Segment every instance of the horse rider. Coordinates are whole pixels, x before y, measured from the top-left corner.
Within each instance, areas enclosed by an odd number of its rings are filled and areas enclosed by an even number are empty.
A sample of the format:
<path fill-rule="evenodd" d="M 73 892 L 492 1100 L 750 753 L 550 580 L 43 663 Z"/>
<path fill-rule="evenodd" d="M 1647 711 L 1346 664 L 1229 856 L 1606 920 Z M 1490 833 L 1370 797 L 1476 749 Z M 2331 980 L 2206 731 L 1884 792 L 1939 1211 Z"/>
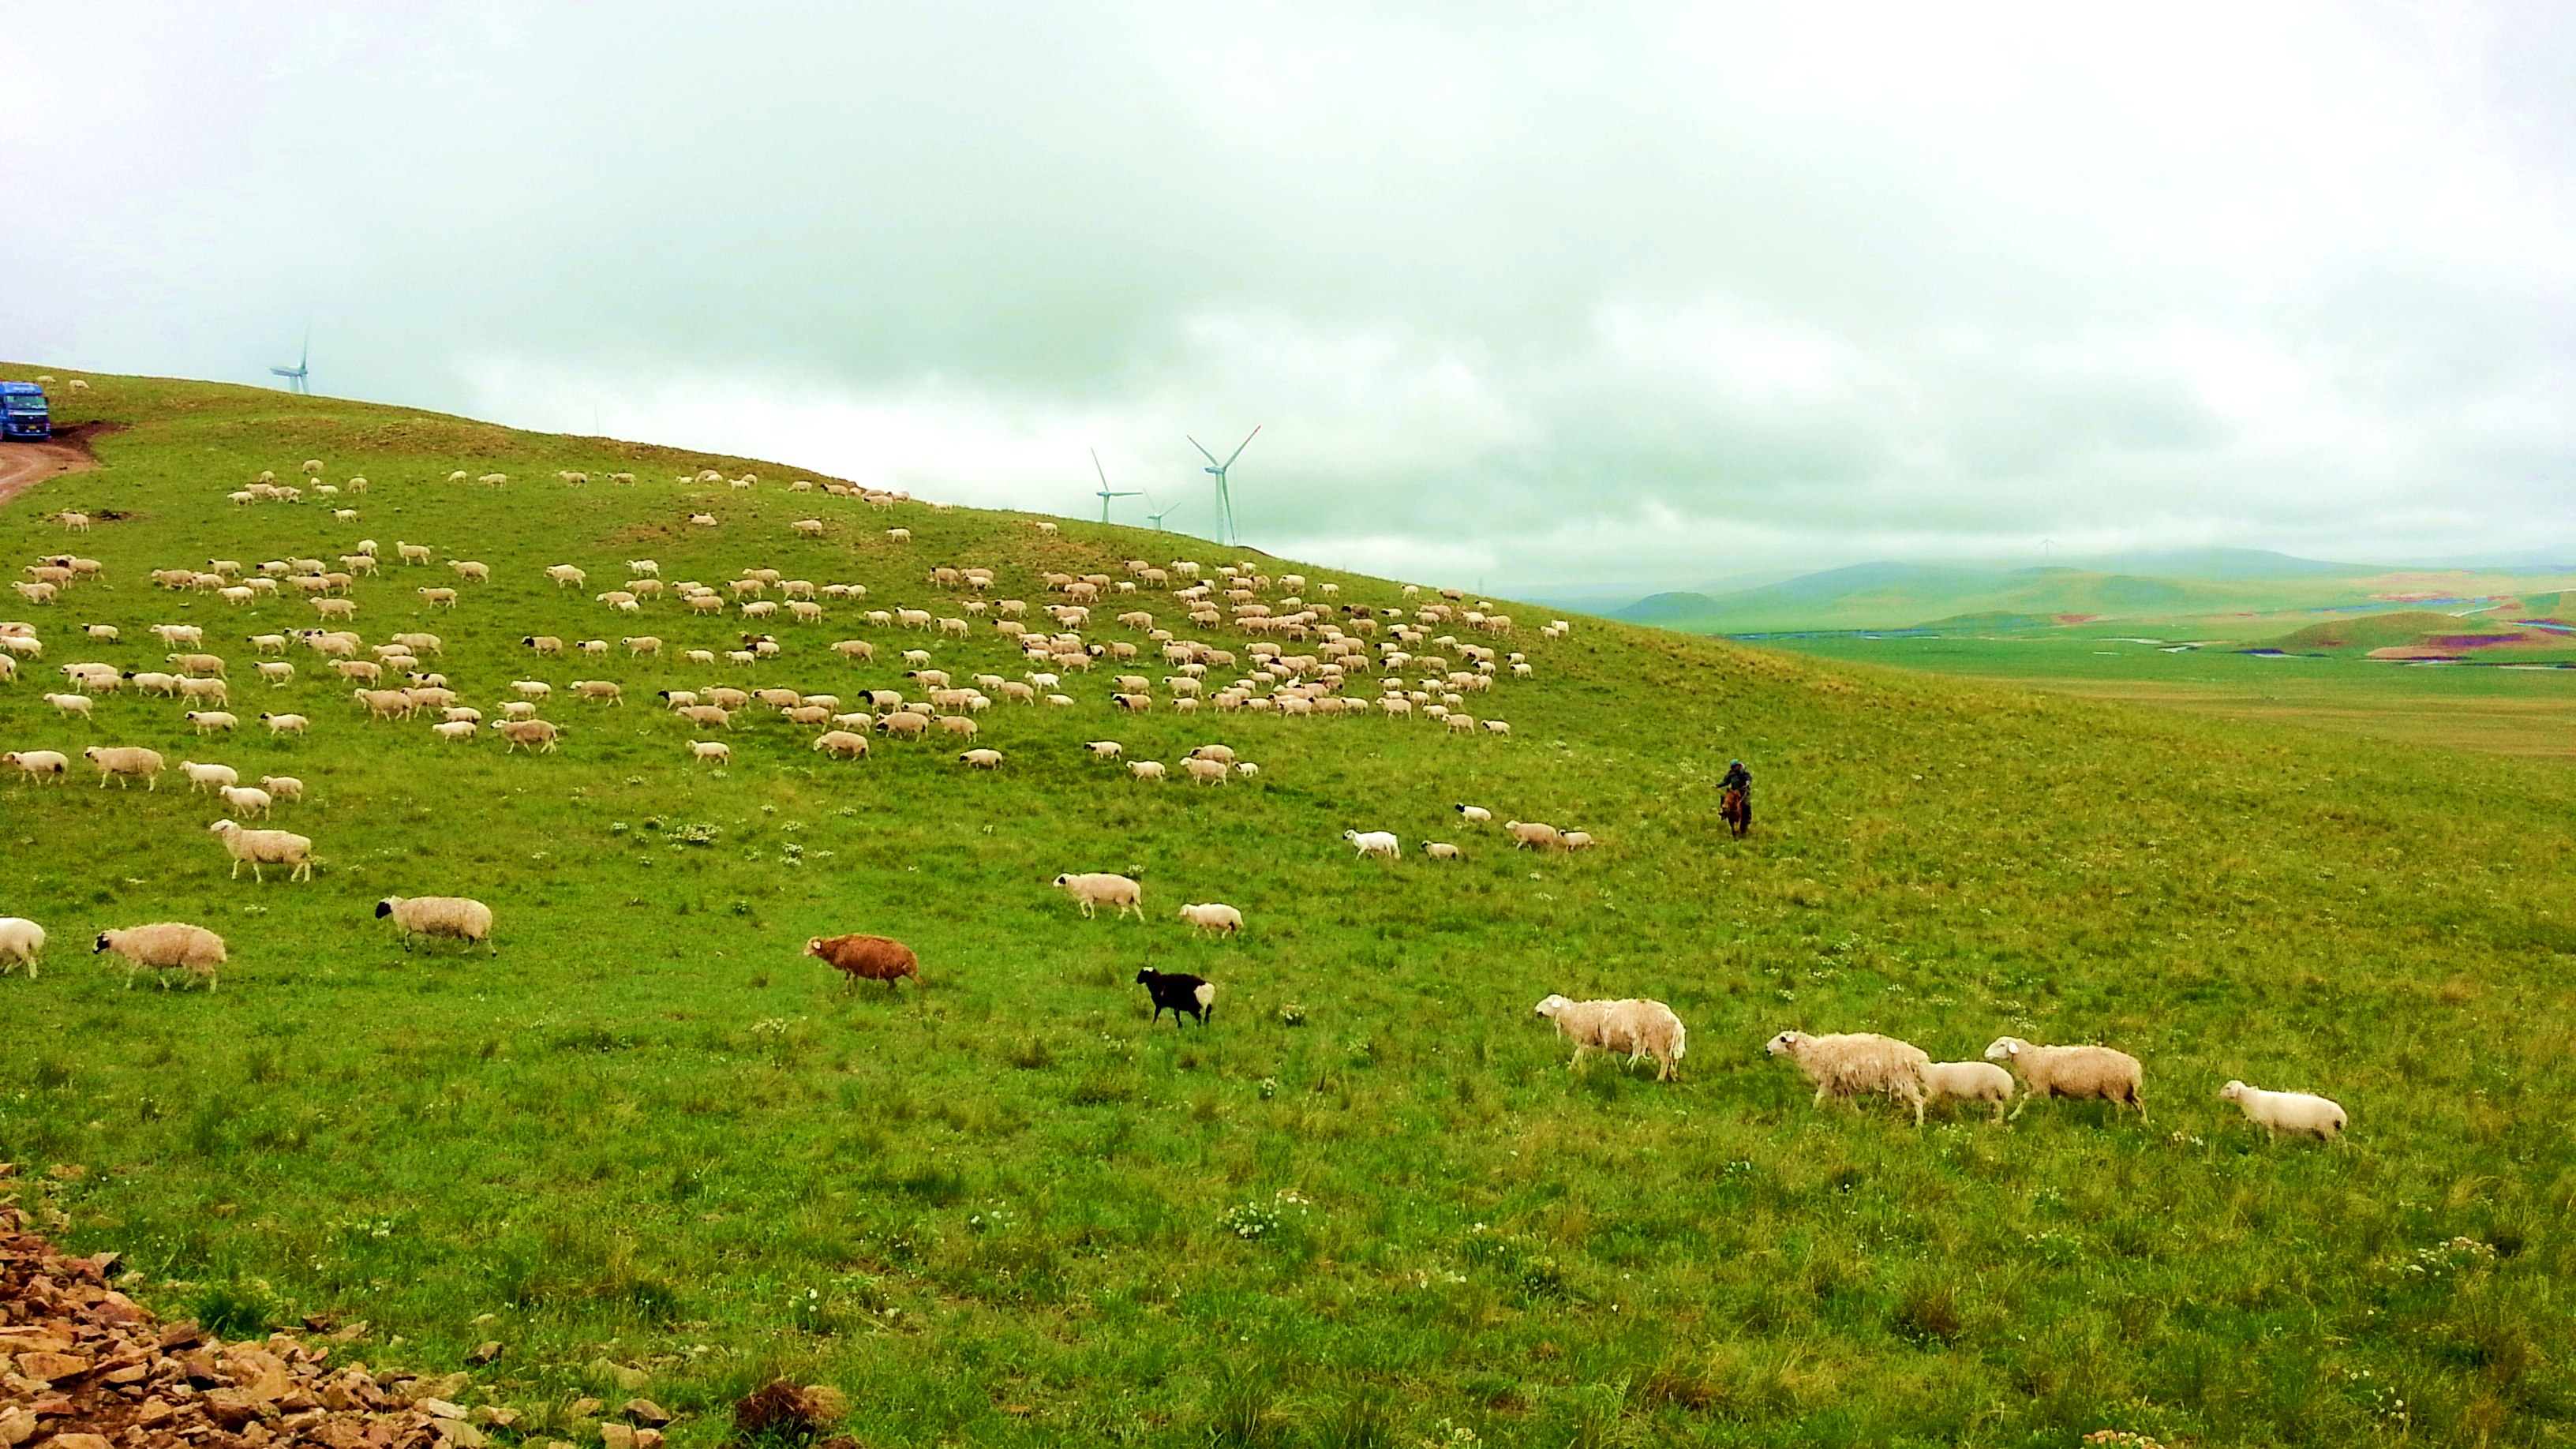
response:
<path fill-rule="evenodd" d="M 1739 837 L 1750 827 L 1752 813 L 1752 776 L 1740 759 L 1732 760 L 1718 787 L 1722 805 L 1727 800 L 1729 792 L 1740 792 L 1743 812 L 1741 821 L 1730 821 Z"/>

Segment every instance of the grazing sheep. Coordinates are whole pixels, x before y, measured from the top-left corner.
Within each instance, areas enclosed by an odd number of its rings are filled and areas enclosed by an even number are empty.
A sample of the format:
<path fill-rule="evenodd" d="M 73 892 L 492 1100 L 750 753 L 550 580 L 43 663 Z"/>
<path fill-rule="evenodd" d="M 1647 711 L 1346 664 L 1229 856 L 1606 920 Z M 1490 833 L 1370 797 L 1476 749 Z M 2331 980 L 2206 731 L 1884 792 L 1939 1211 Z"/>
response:
<path fill-rule="evenodd" d="M 1213 760 L 1190 758 L 1180 762 L 1192 780 L 1203 783 L 1224 784 L 1231 773 L 1226 763 Z"/>
<path fill-rule="evenodd" d="M 1930 1061 L 1928 1054 L 1911 1044 L 1870 1033 L 1829 1034 L 1821 1037 L 1785 1030 L 1768 1043 L 1769 1054 L 1792 1058 L 1816 1086 L 1815 1105 L 1821 1106 L 1829 1095 L 1847 1099 L 1862 1093 L 1884 1093 L 1912 1106 L 1917 1127 L 1921 1126 L 1924 1103 L 1921 1071 Z"/>
<path fill-rule="evenodd" d="M 1390 832 L 1364 832 L 1346 829 L 1342 838 L 1353 845 L 1360 857 L 1372 856 L 1392 860 L 1400 857 L 1400 844 L 1397 836 Z"/>
<path fill-rule="evenodd" d="M 228 960 L 223 938 L 204 928 L 175 921 L 102 932 L 96 939 L 94 954 L 113 951 L 127 960 L 129 966 L 126 985 L 129 990 L 136 972 L 147 967 L 158 971 L 183 970 L 206 982 L 210 994 L 217 986 L 217 968 Z M 166 990 L 169 978 L 161 977 L 159 982 Z"/>
<path fill-rule="evenodd" d="M 37 958 L 46 943 L 46 933 L 36 922 L 20 917 L 0 917 L 0 976 L 5 976 L 18 965 L 24 965 L 31 981 L 38 976 Z"/>
<path fill-rule="evenodd" d="M 1132 911 L 1140 922 L 1144 919 L 1141 907 L 1141 885 L 1127 876 L 1104 873 L 1060 874 L 1051 884 L 1067 891 L 1079 904 L 1084 918 L 1093 918 L 1097 904 L 1108 904 L 1117 908 L 1117 914 L 1122 916 Z"/>
<path fill-rule="evenodd" d="M 1614 1002 L 1600 1024 L 1600 1045 L 1606 1054 L 1627 1050 L 1630 1066 L 1650 1054 L 1658 1063 L 1657 1081 L 1670 1080 L 1686 1050 L 1686 1030 L 1674 1012 L 1664 1003 L 1648 999 L 1625 999 Z"/>
<path fill-rule="evenodd" d="M 1004 761 L 1003 752 L 987 748 L 968 750 L 957 757 L 960 763 L 970 768 L 997 770 Z"/>
<path fill-rule="evenodd" d="M 1591 848 L 1596 842 L 1594 837 L 1584 831 L 1566 831 L 1561 833 L 1558 843 L 1563 850 L 1570 852 Z"/>
<path fill-rule="evenodd" d="M 76 715 L 87 717 L 90 713 L 93 701 L 87 695 L 47 693 L 42 696 L 44 702 L 51 705 L 64 715 Z"/>
<path fill-rule="evenodd" d="M 209 825 L 208 830 L 219 838 L 233 858 L 232 879 L 237 879 L 240 864 L 249 863 L 253 865 L 255 882 L 263 881 L 261 867 L 267 863 L 292 866 L 289 880 L 310 880 L 313 868 L 311 839 L 290 832 L 274 830 L 246 830 L 231 819 L 221 819 Z"/>
<path fill-rule="evenodd" d="M 231 731 L 237 727 L 238 721 L 236 716 L 226 711 L 189 711 L 182 717 L 201 735 L 214 731 Z"/>
<path fill-rule="evenodd" d="M 182 760 L 179 768 L 190 783 L 191 792 L 209 791 L 238 784 L 238 773 L 233 767 L 214 763 L 201 763 Z"/>
<path fill-rule="evenodd" d="M 227 810 L 237 815 L 266 817 L 271 813 L 272 798 L 266 791 L 256 788 L 225 785 L 217 792 Z"/>
<path fill-rule="evenodd" d="M 523 746 L 531 747 L 532 752 L 545 753 L 555 752 L 557 739 L 571 732 L 548 721 L 537 719 L 505 719 L 491 722 L 491 728 L 498 732 L 509 742 L 505 753 L 514 752 Z"/>
<path fill-rule="evenodd" d="M 834 758 L 863 758 L 869 754 L 869 742 L 864 736 L 844 730 L 835 730 L 819 736 L 811 745 L 810 749 L 823 752 Z"/>
<path fill-rule="evenodd" d="M 1194 934 L 1212 931 L 1229 936 L 1239 934 L 1243 927 L 1243 919 L 1240 911 L 1229 905 L 1210 903 L 1206 904 L 1186 904 L 1180 908 L 1177 918 L 1192 923 Z"/>
<path fill-rule="evenodd" d="M 1167 769 L 1160 761 L 1139 761 L 1129 763 L 1128 768 L 1134 779 L 1159 782 L 1167 777 Z"/>
<path fill-rule="evenodd" d="M 2332 1142 L 2348 1123 L 2344 1109 L 2332 1100 L 2312 1094 L 2263 1090 L 2232 1079 L 2220 1090 L 2219 1099 L 2237 1102 L 2251 1122 L 2266 1129 L 2274 1142 L 2284 1133 L 2314 1135 L 2321 1141 Z"/>
<path fill-rule="evenodd" d="M 112 776 L 122 790 L 128 778 L 137 776 L 147 779 L 147 790 L 157 790 L 157 777 L 163 767 L 163 756 L 145 747 L 88 747 L 83 756 L 99 769 L 101 789 Z"/>
<path fill-rule="evenodd" d="M 469 950 L 477 941 L 486 945 L 488 954 L 497 956 L 497 947 L 492 943 L 493 913 L 487 905 L 469 898 L 455 897 L 402 898 L 389 896 L 379 901 L 374 912 L 378 918 L 392 917 L 404 950 L 410 951 L 414 936 L 448 937 L 460 940 Z"/>
<path fill-rule="evenodd" d="M 694 761 L 726 765 L 730 760 L 730 746 L 722 742 L 714 742 L 691 740 L 686 743 Z"/>
<path fill-rule="evenodd" d="M 1426 842 L 1423 846 L 1423 851 L 1428 858 L 1439 860 L 1463 860 L 1463 854 L 1455 844 L 1442 842 Z"/>
<path fill-rule="evenodd" d="M 262 777 L 260 784 L 275 800 L 300 801 L 303 793 L 303 783 L 298 777 Z"/>
<path fill-rule="evenodd" d="M 1995 1122 L 2004 1120 L 2006 1106 L 2014 1095 L 2014 1082 L 2009 1072 L 1991 1062 L 1929 1063 L 1920 1071 L 1927 1105 L 1944 1100 L 1971 1102 L 1992 1101 L 1995 1105 Z"/>
<path fill-rule="evenodd" d="M 1514 848 L 1526 848 L 1532 846 L 1543 848 L 1559 844 L 1561 839 L 1559 831 L 1551 825 L 1533 822 L 1507 821 L 1505 827 L 1514 837 Z"/>
<path fill-rule="evenodd" d="M 1095 758 L 1106 760 L 1117 760 L 1123 752 L 1123 745 L 1116 741 L 1089 741 L 1085 746 Z"/>
<path fill-rule="evenodd" d="M 905 944 L 887 937 L 864 934 L 850 934 L 827 938 L 809 938 L 803 954 L 821 959 L 845 976 L 845 989 L 855 989 L 862 980 L 883 981 L 892 990 L 907 976 L 918 986 L 923 982 L 915 952 Z"/>
<path fill-rule="evenodd" d="M 1146 986 L 1154 1006 L 1153 1022 L 1158 1023 L 1163 1010 L 1171 1010 L 1175 1016 L 1176 1027 L 1184 1013 L 1199 1020 L 1203 1029 L 1208 1025 L 1216 990 L 1213 984 L 1199 977 L 1182 973 L 1163 973 L 1145 967 L 1136 974 L 1135 982 Z"/>
<path fill-rule="evenodd" d="M 1453 807 L 1468 824 L 1486 824 L 1491 822 L 1493 817 L 1490 811 L 1484 808 L 1460 803 Z"/>
<path fill-rule="evenodd" d="M 67 776 L 68 759 L 64 754 L 54 751 L 20 751 L 0 755 L 0 762 L 16 768 L 30 780 L 51 776 L 59 781 Z"/>
<path fill-rule="evenodd" d="M 2018 1068 L 2023 1082 L 2023 1096 L 2007 1120 L 2016 1120 L 2031 1100 L 2049 1098 L 2098 1098 L 2111 1102 L 2115 1111 L 2122 1105 L 2136 1106 L 2144 1123 L 2148 1116 L 2142 1093 L 2143 1064 L 2126 1053 L 2099 1046 L 2037 1046 L 2017 1037 L 2000 1037 L 1983 1052 L 1985 1058 Z"/>
<path fill-rule="evenodd" d="M 610 705 L 622 707 L 622 688 L 614 681 L 584 680 L 574 680 L 570 687 L 583 698 L 604 701 Z"/>

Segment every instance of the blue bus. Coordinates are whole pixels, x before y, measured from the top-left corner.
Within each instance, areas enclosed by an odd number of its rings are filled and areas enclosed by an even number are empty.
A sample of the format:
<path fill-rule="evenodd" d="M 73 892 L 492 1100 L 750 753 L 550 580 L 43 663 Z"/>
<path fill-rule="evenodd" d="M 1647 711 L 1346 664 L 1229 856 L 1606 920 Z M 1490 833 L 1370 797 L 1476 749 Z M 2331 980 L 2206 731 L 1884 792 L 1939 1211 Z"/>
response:
<path fill-rule="evenodd" d="M 0 438 L 12 440 L 43 440 L 50 438 L 50 419 L 48 402 L 40 386 L 32 382 L 0 381 Z"/>

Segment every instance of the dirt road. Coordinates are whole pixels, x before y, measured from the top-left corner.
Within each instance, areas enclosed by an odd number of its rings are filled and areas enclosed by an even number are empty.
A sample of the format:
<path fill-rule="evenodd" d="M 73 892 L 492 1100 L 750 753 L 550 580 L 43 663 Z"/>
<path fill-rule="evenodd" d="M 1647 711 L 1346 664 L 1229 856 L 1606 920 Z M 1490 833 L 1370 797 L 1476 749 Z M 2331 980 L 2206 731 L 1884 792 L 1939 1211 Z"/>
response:
<path fill-rule="evenodd" d="M 95 469 L 101 465 L 86 441 L 93 433 L 106 430 L 104 425 L 91 423 L 58 430 L 51 442 L 0 441 L 0 504 L 4 504 L 43 481 L 69 473 Z"/>

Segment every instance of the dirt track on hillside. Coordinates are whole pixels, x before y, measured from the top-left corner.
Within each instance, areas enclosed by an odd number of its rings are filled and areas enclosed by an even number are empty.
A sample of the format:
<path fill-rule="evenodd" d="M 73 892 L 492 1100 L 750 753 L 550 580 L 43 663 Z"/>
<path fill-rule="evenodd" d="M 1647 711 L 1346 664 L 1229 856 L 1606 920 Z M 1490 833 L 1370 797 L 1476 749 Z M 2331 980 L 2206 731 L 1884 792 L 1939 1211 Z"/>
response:
<path fill-rule="evenodd" d="M 95 469 L 102 466 L 88 444 L 91 437 L 118 429 L 114 424 L 86 423 L 57 430 L 50 442 L 0 441 L 0 504 L 5 504 L 40 483 L 65 474 Z"/>

